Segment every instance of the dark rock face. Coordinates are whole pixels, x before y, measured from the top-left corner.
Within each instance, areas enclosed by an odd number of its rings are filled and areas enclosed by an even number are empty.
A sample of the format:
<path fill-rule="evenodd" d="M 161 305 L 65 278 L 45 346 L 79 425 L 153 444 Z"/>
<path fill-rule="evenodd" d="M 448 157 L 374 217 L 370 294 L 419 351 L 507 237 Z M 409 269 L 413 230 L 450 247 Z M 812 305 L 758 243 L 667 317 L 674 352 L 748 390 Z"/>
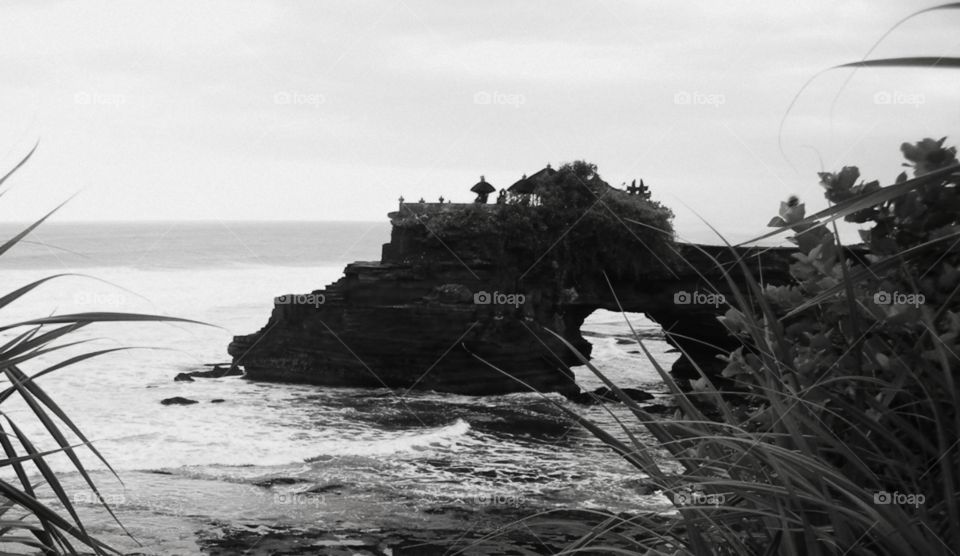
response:
<path fill-rule="evenodd" d="M 267 326 L 255 335 L 235 337 L 228 350 L 244 367 L 249 378 L 340 386 L 409 388 L 481 395 L 528 391 L 526 387 L 475 359 L 472 353 L 542 391 L 578 391 L 564 367 L 575 362 L 562 343 L 545 331 L 531 304 L 522 306 L 474 305 L 473 294 L 482 290 L 484 278 L 492 275 L 496 269 L 479 265 L 467 269 L 458 263 L 441 263 L 438 273 L 431 276 L 422 274 L 409 263 L 358 263 L 346 266 L 345 277 L 322 292 L 326 302 L 318 307 L 298 304 L 276 305 Z M 565 330 L 564 318 L 557 314 L 549 322 L 554 330 Z M 541 344 L 541 340 L 562 357 L 557 362 Z M 580 339 L 578 348 L 589 349 L 589 345 Z"/>
<path fill-rule="evenodd" d="M 567 367 L 581 362 L 551 330 L 589 357 L 591 346 L 579 332 L 584 319 L 597 309 L 643 313 L 675 335 L 667 341 L 683 349 L 710 373 L 724 366 L 715 356 L 718 352 L 703 343 L 729 351 L 740 345 L 715 318 L 727 309 L 723 304 L 683 303 L 682 293 L 704 295 L 716 291 L 734 299 L 724 272 L 744 291 L 749 291 L 735 257 L 726 248 L 678 246 L 678 250 L 691 264 L 673 267 L 666 278 L 612 282 L 613 292 L 602 274 L 577 278 L 574 285 L 516 282 L 517 271 L 497 264 L 483 238 L 468 237 L 445 248 L 428 248 L 413 240 L 408 231 L 395 226 L 380 262 L 357 262 L 347 265 L 342 280 L 310 294 L 277 297 L 271 318 L 256 334 L 235 337 L 228 349 L 235 367 L 242 364 L 249 379 L 337 386 L 385 387 L 483 395 L 540 390 L 575 396 L 580 391 Z M 790 248 L 761 249 L 737 249 L 737 255 L 763 284 L 781 285 L 789 282 Z M 672 368 L 679 378 L 699 376 L 683 357 Z M 710 260 L 711 255 L 725 267 L 719 270 Z"/>

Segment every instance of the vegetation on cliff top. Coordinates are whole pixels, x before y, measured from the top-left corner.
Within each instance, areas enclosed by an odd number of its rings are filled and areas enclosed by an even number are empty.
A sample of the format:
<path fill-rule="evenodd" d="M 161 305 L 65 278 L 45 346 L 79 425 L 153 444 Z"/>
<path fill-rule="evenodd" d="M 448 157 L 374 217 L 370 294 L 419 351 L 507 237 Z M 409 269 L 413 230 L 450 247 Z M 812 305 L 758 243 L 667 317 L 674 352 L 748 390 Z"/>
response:
<path fill-rule="evenodd" d="M 671 247 L 673 213 L 666 207 L 642 195 L 633 195 L 612 187 L 599 176 L 596 165 L 582 161 L 562 165 L 555 174 L 542 176 L 537 182 L 535 192 L 531 197 L 514 196 L 504 205 L 475 205 L 452 211 L 424 214 L 409 214 L 394 222 L 395 226 L 413 231 L 424 244 L 453 246 L 462 241 L 481 241 L 493 245 L 497 256 L 511 259 L 522 270 L 531 269 L 529 277 L 556 275 L 556 268 L 562 268 L 576 276 L 603 270 L 618 277 L 635 278 L 665 273 L 676 257 Z"/>

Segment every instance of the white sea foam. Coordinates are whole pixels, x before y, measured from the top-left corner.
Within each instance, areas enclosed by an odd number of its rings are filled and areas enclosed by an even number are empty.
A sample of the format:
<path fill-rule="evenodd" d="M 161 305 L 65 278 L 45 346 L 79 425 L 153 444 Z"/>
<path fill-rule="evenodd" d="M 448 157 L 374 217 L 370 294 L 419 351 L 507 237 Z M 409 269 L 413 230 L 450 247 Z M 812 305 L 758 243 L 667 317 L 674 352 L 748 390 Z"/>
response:
<path fill-rule="evenodd" d="M 315 448 L 321 456 L 384 456 L 406 452 L 419 451 L 425 451 L 436 448 L 451 448 L 470 431 L 470 425 L 465 421 L 459 419 L 455 422 L 446 426 L 430 429 L 426 431 L 404 432 L 379 440 L 361 441 L 353 442 L 341 439 L 321 444 Z"/>

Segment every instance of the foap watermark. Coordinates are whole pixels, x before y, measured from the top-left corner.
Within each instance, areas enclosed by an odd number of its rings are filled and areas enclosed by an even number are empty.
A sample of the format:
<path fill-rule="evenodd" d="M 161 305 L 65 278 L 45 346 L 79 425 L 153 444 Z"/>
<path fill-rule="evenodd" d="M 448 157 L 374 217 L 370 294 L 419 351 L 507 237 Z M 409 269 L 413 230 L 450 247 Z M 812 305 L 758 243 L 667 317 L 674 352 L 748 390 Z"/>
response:
<path fill-rule="evenodd" d="M 698 291 L 692 293 L 681 291 L 674 294 L 674 304 L 682 304 L 714 305 L 716 307 L 725 303 L 725 295 L 717 293 L 718 294 L 709 293 L 705 294 Z"/>
<path fill-rule="evenodd" d="M 925 98 L 923 94 L 914 94 L 895 91 L 891 92 L 885 91 L 881 91 L 874 94 L 874 103 L 878 105 L 912 105 L 918 108 L 920 104 L 924 104 Z"/>
<path fill-rule="evenodd" d="M 496 91 L 492 93 L 484 91 L 480 91 L 474 94 L 474 104 L 483 105 L 511 105 L 518 109 L 521 104 L 525 104 L 526 100 L 524 94 L 512 93 L 500 93 Z"/>
<path fill-rule="evenodd" d="M 154 498 L 139 496 L 128 498 L 123 494 L 98 494 L 91 490 L 76 492 L 71 498 L 73 505 L 107 505 L 114 508 L 125 506 L 136 509 L 145 509 L 149 511 L 168 515 L 183 516 L 188 514 L 188 510 L 182 501 L 178 501 L 179 497 L 167 498 Z"/>
<path fill-rule="evenodd" d="M 925 296 L 922 294 L 902 294 L 896 291 L 892 293 L 881 290 L 874 294 L 874 303 L 880 305 L 913 305 L 917 307 L 925 302 Z"/>
<path fill-rule="evenodd" d="M 325 296 L 322 294 L 312 293 L 310 294 L 288 294 L 279 296 L 274 298 L 274 303 L 277 305 L 288 305 L 292 304 L 299 305 L 312 305 L 318 308 L 322 304 L 325 302 Z"/>
<path fill-rule="evenodd" d="M 74 504 L 101 504 L 105 503 L 111 506 L 118 506 L 125 503 L 125 496 L 121 494 L 101 494 L 91 491 L 81 491 L 73 495 L 72 500 Z"/>
<path fill-rule="evenodd" d="M 486 304 L 513 305 L 517 307 L 525 302 L 525 296 L 522 294 L 502 294 L 495 291 L 491 294 L 483 291 L 474 294 L 474 304 Z"/>
<path fill-rule="evenodd" d="M 312 105 L 315 107 L 325 103 L 325 96 L 318 93 L 309 93 L 280 91 L 274 94 L 274 103 L 278 105 Z"/>
<path fill-rule="evenodd" d="M 315 508 L 325 504 L 325 498 L 323 494 L 309 493 L 302 493 L 289 492 L 285 493 L 275 493 L 272 498 L 275 504 L 300 506 L 313 505 Z"/>
<path fill-rule="evenodd" d="M 723 94 L 692 92 L 680 91 L 674 94 L 674 103 L 678 105 L 711 105 L 718 108 L 720 105 L 725 104 L 725 98 Z"/>
<path fill-rule="evenodd" d="M 518 493 L 477 492 L 473 495 L 472 499 L 475 504 L 483 506 L 518 506 L 524 503 L 525 499 L 522 492 Z"/>
<path fill-rule="evenodd" d="M 675 499 L 675 503 L 679 506 L 683 505 L 698 506 L 712 505 L 717 506 L 722 505 L 725 501 L 725 496 L 722 494 L 706 494 L 701 492 L 691 491 L 683 491 L 676 494 Z"/>
<path fill-rule="evenodd" d="M 74 297 L 74 303 L 80 305 L 122 305 L 126 303 L 126 298 L 124 294 L 105 294 L 98 292 L 77 292 Z"/>
<path fill-rule="evenodd" d="M 113 93 L 104 93 L 85 91 L 80 91 L 74 94 L 74 103 L 80 105 L 117 105 L 126 103 L 125 95 Z"/>
<path fill-rule="evenodd" d="M 880 505 L 898 504 L 899 505 L 913 505 L 917 507 L 925 502 L 925 496 L 921 494 L 903 494 L 896 491 L 892 493 L 881 491 L 874 494 L 874 503 Z"/>

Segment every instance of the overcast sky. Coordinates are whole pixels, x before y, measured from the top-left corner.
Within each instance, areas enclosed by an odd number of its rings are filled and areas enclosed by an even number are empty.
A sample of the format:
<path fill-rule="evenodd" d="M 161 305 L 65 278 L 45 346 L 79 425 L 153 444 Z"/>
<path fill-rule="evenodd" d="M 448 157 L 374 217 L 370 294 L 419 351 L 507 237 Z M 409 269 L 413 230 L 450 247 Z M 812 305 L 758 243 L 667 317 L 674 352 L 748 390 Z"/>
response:
<path fill-rule="evenodd" d="M 928 137 L 958 139 L 960 72 L 945 70 L 860 70 L 843 92 L 831 122 L 829 105 L 849 72 L 841 69 L 820 77 L 804 92 L 783 128 L 784 160 L 777 147 L 778 126 L 789 104 L 807 79 L 829 66 L 858 60 L 899 18 L 939 2 L 805 0 L 737 2 L 534 1 L 452 2 L 405 0 L 374 2 L 132 2 L 3 2 L 0 14 L 0 51 L 5 76 L 0 85 L 0 164 L 9 169 L 40 139 L 38 153 L 9 184 L 14 187 L 0 205 L 0 218 L 32 220 L 78 191 L 57 220 L 383 220 L 399 197 L 471 201 L 469 190 L 482 173 L 498 189 L 549 164 L 588 159 L 612 185 L 642 177 L 658 199 L 674 209 L 680 235 L 702 229 L 693 210 L 725 232 L 740 234 L 760 233 L 787 195 L 799 194 L 812 211 L 826 207 L 816 177 L 821 161 L 828 171 L 858 164 L 866 178 L 890 183 L 900 171 L 899 144 Z M 895 31 L 872 56 L 959 56 L 960 10 L 920 16 Z"/>

